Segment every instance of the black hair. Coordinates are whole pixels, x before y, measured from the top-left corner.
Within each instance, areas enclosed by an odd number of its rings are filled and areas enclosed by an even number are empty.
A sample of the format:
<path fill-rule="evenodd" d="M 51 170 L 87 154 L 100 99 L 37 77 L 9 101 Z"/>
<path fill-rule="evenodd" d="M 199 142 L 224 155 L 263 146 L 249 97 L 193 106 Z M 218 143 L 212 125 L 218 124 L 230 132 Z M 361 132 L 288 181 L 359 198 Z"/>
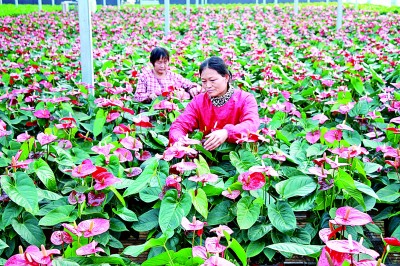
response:
<path fill-rule="evenodd" d="M 155 47 L 151 52 L 150 57 L 150 61 L 153 66 L 154 66 L 155 62 L 163 58 L 167 59 L 169 62 L 169 53 L 165 48 L 159 47 Z"/>
<path fill-rule="evenodd" d="M 225 63 L 221 58 L 216 56 L 212 56 L 200 64 L 199 70 L 200 76 L 205 69 L 209 68 L 214 70 L 220 74 L 220 75 L 225 77 L 227 75 L 229 76 L 228 87 L 229 90 L 229 82 L 230 82 L 232 78 L 232 74 L 228 69 Z"/>

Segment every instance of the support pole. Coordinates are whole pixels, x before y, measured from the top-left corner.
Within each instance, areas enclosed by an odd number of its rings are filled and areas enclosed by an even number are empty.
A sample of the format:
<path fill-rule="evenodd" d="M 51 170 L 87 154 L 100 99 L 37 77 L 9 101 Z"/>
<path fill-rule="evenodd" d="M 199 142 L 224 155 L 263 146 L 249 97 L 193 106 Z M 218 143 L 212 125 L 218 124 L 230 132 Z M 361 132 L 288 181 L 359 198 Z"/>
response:
<path fill-rule="evenodd" d="M 338 0 L 337 14 L 337 18 L 336 29 L 338 32 L 342 26 L 343 7 L 343 5 L 342 0 Z"/>
<path fill-rule="evenodd" d="M 165 0 L 164 3 L 165 8 L 164 12 L 165 20 L 165 28 L 164 32 L 165 36 L 169 35 L 170 29 L 170 2 L 169 0 Z"/>
<path fill-rule="evenodd" d="M 82 76 L 82 82 L 92 86 L 89 86 L 89 94 L 94 96 L 93 84 L 94 84 L 93 54 L 92 37 L 92 31 L 91 16 L 89 0 L 80 0 L 78 4 L 79 19 L 80 41 L 81 62 Z"/>
<path fill-rule="evenodd" d="M 103 5 L 105 8 L 106 4 L 106 0 L 103 0 Z"/>
<path fill-rule="evenodd" d="M 52 0 L 51 3 L 53 7 L 55 4 L 55 0 Z"/>
<path fill-rule="evenodd" d="M 39 11 L 42 11 L 42 0 L 38 0 L 38 7 Z"/>
<path fill-rule="evenodd" d="M 200 7 L 199 6 L 199 0 L 196 0 L 195 4 L 196 2 L 196 8 Z"/>
<path fill-rule="evenodd" d="M 117 0 L 118 11 L 119 9 L 120 11 L 121 4 L 121 0 Z"/>
<path fill-rule="evenodd" d="M 15 6 L 18 7 L 18 0 L 15 0 Z"/>
<path fill-rule="evenodd" d="M 297 15 L 298 15 L 299 9 L 298 4 L 298 0 L 294 0 L 294 14 Z"/>
<path fill-rule="evenodd" d="M 190 0 L 186 0 L 186 16 L 189 17 L 190 15 Z"/>

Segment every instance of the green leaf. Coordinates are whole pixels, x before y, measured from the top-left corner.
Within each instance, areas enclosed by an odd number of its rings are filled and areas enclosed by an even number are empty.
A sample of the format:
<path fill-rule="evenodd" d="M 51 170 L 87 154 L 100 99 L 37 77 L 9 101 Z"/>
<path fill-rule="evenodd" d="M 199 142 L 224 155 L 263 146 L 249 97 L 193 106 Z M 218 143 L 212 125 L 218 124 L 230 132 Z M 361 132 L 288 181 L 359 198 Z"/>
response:
<path fill-rule="evenodd" d="M 53 226 L 63 222 L 72 222 L 76 220 L 77 218 L 77 214 L 75 213 L 74 212 L 71 216 L 71 212 L 75 209 L 75 206 L 69 205 L 65 206 L 61 206 L 47 213 L 44 217 L 40 219 L 39 224 L 39 225 L 44 226 Z"/>
<path fill-rule="evenodd" d="M 273 229 L 271 228 L 273 228 L 271 224 L 261 224 L 253 226 L 248 230 L 248 237 L 250 241 L 256 241 L 262 238 L 263 237 Z"/>
<path fill-rule="evenodd" d="M 372 80 L 374 80 L 382 84 L 385 84 L 385 82 L 381 76 L 376 73 L 372 66 L 373 65 L 369 65 L 369 69 L 371 73 L 372 77 Z"/>
<path fill-rule="evenodd" d="M 51 191 L 56 191 L 57 187 L 55 176 L 52 170 L 47 163 L 42 159 L 40 158 L 33 163 L 33 167 L 34 171 L 43 184 Z"/>
<path fill-rule="evenodd" d="M 281 197 L 285 199 L 290 198 L 296 196 L 305 196 L 313 192 L 317 187 L 317 185 L 314 179 L 308 176 L 303 175 L 301 176 L 296 176 L 280 182 L 276 184 L 275 188 L 277 192 L 281 195 Z"/>
<path fill-rule="evenodd" d="M 39 188 L 37 188 L 37 192 L 39 200 L 40 202 L 43 199 L 47 199 L 53 201 L 58 200 L 62 198 L 63 198 L 63 196 L 57 193 L 52 192 L 47 190 L 43 190 Z"/>
<path fill-rule="evenodd" d="M 247 256 L 245 251 L 242 246 L 238 243 L 236 239 L 232 239 L 232 240 L 229 244 L 229 248 L 232 249 L 241 262 L 243 266 L 247 266 Z"/>
<path fill-rule="evenodd" d="M 19 221 L 15 219 L 12 222 L 12 226 L 14 230 L 18 233 L 18 235 L 30 244 L 40 247 L 43 244 L 45 244 L 46 238 L 41 228 L 38 224 L 38 221 L 32 214 L 25 212 L 22 217 L 22 221 Z"/>
<path fill-rule="evenodd" d="M 296 226 L 296 219 L 294 213 L 289 204 L 285 201 L 279 201 L 275 204 L 273 204 L 269 205 L 268 210 L 268 217 L 270 220 L 273 226 L 279 231 L 283 233 L 287 233 L 290 234 L 295 230 Z"/>
<path fill-rule="evenodd" d="M 144 232 L 149 231 L 153 229 L 158 226 L 159 213 L 159 209 L 151 209 L 151 210 L 139 216 L 137 222 L 133 222 L 132 228 L 136 231 L 140 232 Z"/>
<path fill-rule="evenodd" d="M 202 153 L 209 159 L 215 162 L 218 162 L 218 160 L 213 156 L 211 152 L 205 149 L 204 148 L 204 147 L 198 144 L 197 144 L 193 146 L 195 147 L 194 148 L 198 151 Z"/>
<path fill-rule="evenodd" d="M 363 183 L 356 181 L 354 181 L 354 183 L 357 189 L 362 192 L 378 200 L 379 200 L 379 198 L 378 196 L 372 188 L 368 186 Z"/>
<path fill-rule="evenodd" d="M 125 207 L 126 205 L 124 198 L 118 191 L 114 186 L 109 186 L 108 188 L 111 190 L 118 199 L 123 206 Z"/>
<path fill-rule="evenodd" d="M 234 220 L 235 216 L 232 212 L 231 208 L 232 206 L 232 202 L 227 200 L 223 201 L 214 207 L 209 213 L 207 221 L 208 225 L 212 226 L 213 225 L 226 224 Z"/>
<path fill-rule="evenodd" d="M 126 227 L 124 223 L 118 219 L 116 218 L 111 218 L 110 221 L 110 230 L 116 232 L 120 232 L 129 231 Z"/>
<path fill-rule="evenodd" d="M 316 245 L 306 245 L 294 243 L 276 243 L 278 244 L 274 244 L 267 246 L 268 248 L 281 252 L 287 252 L 298 255 L 303 256 L 310 256 L 315 258 L 319 256 L 319 252 L 321 251 L 324 246 Z"/>
<path fill-rule="evenodd" d="M 31 179 L 26 173 L 22 172 L 16 172 L 14 176 L 15 182 L 11 177 L 7 175 L 2 176 L 1 181 L 1 186 L 12 201 L 21 206 L 25 208 L 25 210 L 34 214 L 39 210 L 38 201 L 38 197 L 36 187 Z"/>
<path fill-rule="evenodd" d="M 237 204 L 237 221 L 240 229 L 249 229 L 257 220 L 260 214 L 261 204 L 255 200 L 256 201 L 252 202 L 252 197 L 248 196 L 246 197 L 241 198 Z"/>
<path fill-rule="evenodd" d="M 3 230 L 9 225 L 10 225 L 13 219 L 19 216 L 23 209 L 22 207 L 18 205 L 11 201 L 11 202 L 8 203 L 4 209 L 1 217 L 2 221 L 1 219 L 2 230 Z"/>
<path fill-rule="evenodd" d="M 311 145 L 307 148 L 306 153 L 307 157 L 318 156 L 322 155 L 326 150 L 328 147 L 326 145 L 318 144 L 319 143 Z"/>
<path fill-rule="evenodd" d="M 206 160 L 200 155 L 199 154 L 199 159 L 194 159 L 194 163 L 195 163 L 197 167 L 196 169 L 197 175 L 201 176 L 201 175 L 205 174 L 209 174 L 210 173 L 210 169 Z"/>
<path fill-rule="evenodd" d="M 364 169 L 366 174 L 370 174 L 375 172 L 379 170 L 382 166 L 381 165 L 376 163 L 364 162 Z"/>
<path fill-rule="evenodd" d="M 10 246 L 6 245 L 8 244 L 6 243 L 0 239 L 0 250 L 4 249 Z"/>
<path fill-rule="evenodd" d="M 67 259 L 59 258 L 55 258 L 57 259 L 53 259 L 52 262 L 53 266 L 80 266 L 79 264 L 73 261 Z"/>
<path fill-rule="evenodd" d="M 400 184 L 393 184 L 386 186 L 381 189 L 376 193 L 381 201 L 384 202 L 392 203 L 396 201 L 400 196 L 399 190 L 400 188 Z"/>
<path fill-rule="evenodd" d="M 362 96 L 364 95 L 364 86 L 362 80 L 358 77 L 351 77 L 351 83 L 353 87 L 358 94 Z"/>
<path fill-rule="evenodd" d="M 196 210 L 206 219 L 207 219 L 208 213 L 208 201 L 206 193 L 200 188 L 196 189 L 198 190 L 192 189 L 189 192 L 189 193 L 192 199 L 192 203 Z"/>
<path fill-rule="evenodd" d="M 247 247 L 246 251 L 247 257 L 251 258 L 252 257 L 256 256 L 262 252 L 265 246 L 265 241 L 252 241 Z"/>
<path fill-rule="evenodd" d="M 358 116 L 360 115 L 364 115 L 368 113 L 369 111 L 369 106 L 367 101 L 363 100 L 358 102 L 357 102 L 353 108 L 349 111 L 349 116 L 352 117 Z"/>
<path fill-rule="evenodd" d="M 99 109 L 96 114 L 96 116 L 94 122 L 93 129 L 93 133 L 94 137 L 96 137 L 100 134 L 102 133 L 106 120 L 106 114 L 103 109 Z"/>
<path fill-rule="evenodd" d="M 137 221 L 138 221 L 137 215 L 132 211 L 130 210 L 126 207 L 121 207 L 117 209 L 114 208 L 112 209 L 114 213 L 118 215 L 122 220 L 130 222 Z"/>
<path fill-rule="evenodd" d="M 161 203 L 159 217 L 159 224 L 162 232 L 166 232 L 169 229 L 175 230 L 181 224 L 182 218 L 188 214 L 192 205 L 190 196 L 184 193 L 179 197 L 176 190 L 168 190 L 165 195 Z"/>
<path fill-rule="evenodd" d="M 145 251 L 151 248 L 156 247 L 163 246 L 167 240 L 167 237 L 163 235 L 163 236 L 157 239 L 153 238 L 147 241 L 143 244 L 142 245 L 130 246 L 124 249 L 123 254 L 128 255 L 133 257 L 137 257 L 138 256 Z"/>
<path fill-rule="evenodd" d="M 233 166 L 235 166 L 238 172 L 241 173 L 245 172 L 251 167 L 254 165 L 258 164 L 258 162 L 254 155 L 250 151 L 244 150 L 239 150 L 239 154 L 233 151 L 229 153 L 229 157 L 231 162 Z"/>
<path fill-rule="evenodd" d="M 137 178 L 134 182 L 134 183 L 129 186 L 125 191 L 123 195 L 123 197 L 138 193 L 147 186 L 151 179 L 157 175 L 157 167 L 158 169 L 159 162 L 157 158 L 153 157 L 154 158 L 150 158 L 147 162 L 149 162 L 143 171 Z"/>
<path fill-rule="evenodd" d="M 355 185 L 354 181 L 350 175 L 346 173 L 343 169 L 339 169 L 339 172 L 337 177 L 335 178 L 334 183 L 338 188 L 344 191 L 347 195 L 352 197 L 366 210 L 366 206 L 363 198 L 362 195 L 357 189 Z"/>
<path fill-rule="evenodd" d="M 161 190 L 159 187 L 148 187 L 139 192 L 139 196 L 141 200 L 147 203 L 153 202 L 159 200 L 159 196 L 162 191 Z"/>
<path fill-rule="evenodd" d="M 361 138 L 360 134 L 356 131 L 343 130 L 343 139 L 349 143 L 350 145 L 354 145 L 359 146 L 361 145 Z"/>

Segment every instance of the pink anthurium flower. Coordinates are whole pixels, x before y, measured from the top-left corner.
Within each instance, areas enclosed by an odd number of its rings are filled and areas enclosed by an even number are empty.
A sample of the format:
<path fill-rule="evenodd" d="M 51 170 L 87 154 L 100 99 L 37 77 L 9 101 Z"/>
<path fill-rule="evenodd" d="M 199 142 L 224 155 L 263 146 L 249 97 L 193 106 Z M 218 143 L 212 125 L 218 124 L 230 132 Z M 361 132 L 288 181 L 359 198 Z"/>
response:
<path fill-rule="evenodd" d="M 196 169 L 197 167 L 198 166 L 194 163 L 192 162 L 182 162 L 175 164 L 170 167 L 172 169 L 174 169 L 180 173 L 182 173 L 186 171 L 190 171 Z"/>
<path fill-rule="evenodd" d="M 324 137 L 327 142 L 331 143 L 335 141 L 335 140 L 340 141 L 342 138 L 342 131 L 340 130 L 329 130 L 329 131 L 325 133 Z"/>
<path fill-rule="evenodd" d="M 88 204 L 91 206 L 99 206 L 104 202 L 105 198 L 105 194 L 102 192 L 97 193 L 93 191 L 90 191 L 88 194 Z"/>
<path fill-rule="evenodd" d="M 109 155 L 111 150 L 116 147 L 112 144 L 107 144 L 103 146 L 100 145 L 94 146 L 90 149 L 93 151 L 99 154 L 104 154 L 102 155 L 107 156 Z"/>
<path fill-rule="evenodd" d="M 83 233 L 84 238 L 85 237 L 90 237 L 94 236 L 99 235 L 109 230 L 110 224 L 109 220 L 100 218 L 96 218 L 92 219 L 83 221 L 78 224 L 77 229 L 78 230 Z"/>
<path fill-rule="evenodd" d="M 145 150 L 141 151 L 142 152 L 135 151 L 135 158 L 136 158 L 140 161 L 145 161 L 151 158 L 152 156 L 150 152 Z"/>
<path fill-rule="evenodd" d="M 68 197 L 68 202 L 72 205 L 74 205 L 78 203 L 82 203 L 84 202 L 86 198 L 84 193 L 77 192 L 74 190 L 73 190 Z"/>
<path fill-rule="evenodd" d="M 319 121 L 319 124 L 324 124 L 328 119 L 328 117 L 323 114 L 319 114 L 315 115 L 312 119 L 312 120 L 316 120 Z"/>
<path fill-rule="evenodd" d="M 219 226 L 210 230 L 210 232 L 214 232 L 216 233 L 218 237 L 225 237 L 224 233 L 223 233 L 224 231 L 230 235 L 233 234 L 233 230 L 228 227 L 229 226 L 223 225 L 219 225 Z"/>
<path fill-rule="evenodd" d="M 169 112 L 173 111 L 174 110 L 179 110 L 178 106 L 176 104 L 166 100 L 163 100 L 153 106 L 154 110 L 165 110 Z"/>
<path fill-rule="evenodd" d="M 11 161 L 11 168 L 16 169 L 20 168 L 25 169 L 27 169 L 29 164 L 34 161 L 32 159 L 28 159 L 23 161 L 19 161 L 19 159 L 22 153 L 22 150 L 19 150 L 16 154 L 15 156 L 12 156 Z"/>
<path fill-rule="evenodd" d="M 116 177 L 111 173 L 107 171 L 108 170 L 102 167 L 96 167 L 97 169 L 92 175 L 93 178 L 96 182 L 95 186 L 94 184 L 94 189 L 97 190 L 101 190 L 116 183 L 121 181 L 120 179 Z"/>
<path fill-rule="evenodd" d="M 62 223 L 62 226 L 73 234 L 77 236 L 82 236 L 82 232 L 79 229 L 75 222 L 74 221 L 74 225 L 71 225 L 66 223 Z"/>
<path fill-rule="evenodd" d="M 233 191 L 228 188 L 228 189 L 222 192 L 222 195 L 230 199 L 235 200 L 240 194 L 241 193 L 240 190 L 233 190 Z"/>
<path fill-rule="evenodd" d="M 351 131 L 353 131 L 355 130 L 351 128 L 351 127 L 344 124 L 340 124 L 335 127 L 338 129 Z"/>
<path fill-rule="evenodd" d="M 106 121 L 108 123 L 113 121 L 119 117 L 120 115 L 120 113 L 118 111 L 114 110 L 111 111 L 107 114 Z"/>
<path fill-rule="evenodd" d="M 205 261 L 203 265 L 206 266 L 234 266 L 236 265 L 232 263 L 227 260 L 216 255 L 211 257 Z"/>
<path fill-rule="evenodd" d="M 349 206 L 344 206 L 346 207 L 341 207 L 336 210 L 336 216 L 334 219 L 329 221 L 334 224 L 345 225 L 349 225 L 353 226 L 360 225 L 364 225 L 369 223 L 373 223 L 372 219 L 369 215 Z"/>
<path fill-rule="evenodd" d="M 92 242 L 79 248 L 76 250 L 76 254 L 80 256 L 84 256 L 94 254 L 98 252 L 104 252 L 104 250 L 102 248 L 98 247 L 96 247 L 98 243 L 96 241 L 92 241 Z"/>
<path fill-rule="evenodd" d="M 338 265 L 342 265 L 345 261 L 351 261 L 351 256 L 350 254 L 338 252 L 334 250 L 329 249 L 328 247 L 324 247 L 322 250 L 320 257 L 318 261 L 318 266 L 331 266 L 331 265 L 328 259 L 328 255 L 330 260 L 334 266 Z"/>
<path fill-rule="evenodd" d="M 119 124 L 121 125 L 116 126 L 113 131 L 114 133 L 119 134 L 123 134 L 128 133 L 132 130 L 129 127 L 123 124 Z"/>
<path fill-rule="evenodd" d="M 390 123 L 395 123 L 400 124 L 400 117 L 395 117 L 397 118 L 392 118 L 390 121 Z"/>
<path fill-rule="evenodd" d="M 37 139 L 42 146 L 43 146 L 52 142 L 56 140 L 57 138 L 57 136 L 50 134 L 39 133 L 37 136 Z"/>
<path fill-rule="evenodd" d="M 369 249 L 365 248 L 362 244 L 353 240 L 352 241 L 352 237 L 349 233 L 348 237 L 350 238 L 347 240 L 331 240 L 326 243 L 327 247 L 331 249 L 341 253 L 352 254 L 358 254 L 362 253 L 367 254 L 374 258 L 380 257 L 379 256 L 379 255 L 376 251 Z"/>
<path fill-rule="evenodd" d="M 50 117 L 50 112 L 47 110 L 38 110 L 33 113 L 35 117 L 45 119 L 49 119 Z"/>
<path fill-rule="evenodd" d="M 70 117 L 64 117 L 66 118 L 61 118 L 60 121 L 62 123 L 58 124 L 55 124 L 56 128 L 61 129 L 66 129 L 75 128 L 76 126 L 76 120 L 74 118 Z"/>
<path fill-rule="evenodd" d="M 74 177 L 85 177 L 95 172 L 96 171 L 96 167 L 92 162 L 90 159 L 86 159 L 78 166 L 73 169 L 71 175 Z"/>
<path fill-rule="evenodd" d="M 18 142 L 24 142 L 30 139 L 31 138 L 33 137 L 31 136 L 26 132 L 25 133 L 19 134 L 16 139 L 17 139 Z"/>
<path fill-rule="evenodd" d="M 315 130 L 317 131 L 309 132 L 306 134 L 306 139 L 309 143 L 313 144 L 317 142 L 320 138 L 320 134 L 321 135 L 319 130 Z"/>
<path fill-rule="evenodd" d="M 192 256 L 195 257 L 199 257 L 205 260 L 207 259 L 207 252 L 205 247 L 201 246 L 194 246 L 192 249 Z"/>
<path fill-rule="evenodd" d="M 196 145 L 196 144 L 200 145 L 201 143 L 201 141 L 200 140 L 192 139 L 189 138 L 188 135 L 185 135 L 185 136 L 181 138 L 178 140 L 179 144 L 184 145 Z"/>
<path fill-rule="evenodd" d="M 120 163 L 127 162 L 127 161 L 129 162 L 133 160 L 133 158 L 132 154 L 128 149 L 122 148 L 117 148 L 114 152 L 114 153 L 118 158 Z"/>
<path fill-rule="evenodd" d="M 50 239 L 52 244 L 57 245 L 68 244 L 72 243 L 73 240 L 70 234 L 64 231 L 54 231 L 52 234 Z"/>
<path fill-rule="evenodd" d="M 206 237 L 205 245 L 207 252 L 212 253 L 221 253 L 225 251 L 226 247 L 222 245 L 219 243 L 220 239 L 219 237 L 208 237 L 207 239 Z"/>
<path fill-rule="evenodd" d="M 7 131 L 6 128 L 7 126 L 4 121 L 0 119 L 0 138 L 6 136 L 7 136 L 12 134 L 12 131 Z"/>
<path fill-rule="evenodd" d="M 373 260 L 361 260 L 357 262 L 354 262 L 354 265 L 357 266 L 385 266 L 385 264 L 383 264 L 383 263 L 379 261 L 380 262 Z"/>
<path fill-rule="evenodd" d="M 149 117 L 145 116 L 140 116 L 136 118 L 131 119 L 133 120 L 134 123 L 135 121 L 135 126 L 140 127 L 148 128 L 153 127 L 154 127 L 150 122 L 150 121 Z"/>
<path fill-rule="evenodd" d="M 26 251 L 32 258 L 35 261 L 41 265 L 46 265 L 50 264 L 52 259 L 51 256 L 54 254 L 60 254 L 60 250 L 56 249 L 52 249 L 48 250 L 45 249 L 44 245 L 41 245 L 41 250 L 38 249 L 37 251 Z"/>
<path fill-rule="evenodd" d="M 262 160 L 262 165 L 260 166 L 257 165 L 250 167 L 248 171 L 251 173 L 255 172 L 264 173 L 265 175 L 270 177 L 271 176 L 278 177 L 279 175 L 277 171 L 273 168 L 270 166 L 265 166 L 263 161 Z"/>
<path fill-rule="evenodd" d="M 202 182 L 204 184 L 206 182 L 216 182 L 218 180 L 218 176 L 214 174 L 204 174 L 200 176 L 197 176 L 197 175 L 189 177 L 188 179 L 195 182 Z"/>
<path fill-rule="evenodd" d="M 120 142 L 125 148 L 130 150 L 139 151 L 141 149 L 143 149 L 143 144 L 138 140 L 130 136 L 126 136 L 128 137 L 122 138 Z"/>
<path fill-rule="evenodd" d="M 182 218 L 181 225 L 186 231 L 193 231 L 202 230 L 204 226 L 204 222 L 198 221 L 194 215 L 192 221 L 190 221 L 185 217 Z"/>
<path fill-rule="evenodd" d="M 128 177 L 132 177 L 137 176 L 141 174 L 143 170 L 139 167 L 130 167 L 132 168 L 128 168 L 124 170 L 126 172 L 126 176 Z"/>
<path fill-rule="evenodd" d="M 242 183 L 242 186 L 243 190 L 256 190 L 263 187 L 264 186 L 266 182 L 265 177 L 262 173 L 256 172 L 251 173 L 249 172 L 245 172 L 241 174 L 240 174 L 238 178 L 238 181 Z"/>
<path fill-rule="evenodd" d="M 58 147 L 62 148 L 63 149 L 70 149 L 72 148 L 72 144 L 71 141 L 63 139 L 58 142 Z"/>
<path fill-rule="evenodd" d="M 5 266 L 40 266 L 38 265 L 40 264 L 33 260 L 29 252 L 33 252 L 40 251 L 38 247 L 31 245 L 30 247 L 29 245 L 24 253 L 21 245 L 19 248 L 20 253 L 12 256 L 8 259 L 4 265 Z"/>

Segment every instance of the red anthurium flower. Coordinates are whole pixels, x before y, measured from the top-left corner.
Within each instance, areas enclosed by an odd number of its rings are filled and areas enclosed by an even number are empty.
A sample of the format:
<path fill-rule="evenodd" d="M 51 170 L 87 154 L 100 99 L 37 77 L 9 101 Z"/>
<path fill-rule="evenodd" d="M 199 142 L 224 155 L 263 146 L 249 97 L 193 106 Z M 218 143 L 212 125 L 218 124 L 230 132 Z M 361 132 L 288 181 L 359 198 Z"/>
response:
<path fill-rule="evenodd" d="M 47 110 L 38 110 L 33 113 L 35 117 L 45 119 L 49 119 L 50 117 L 50 112 Z"/>
<path fill-rule="evenodd" d="M 74 205 L 78 203 L 82 203 L 84 202 L 86 198 L 84 193 L 77 192 L 74 190 L 73 190 L 68 197 L 68 202 L 72 205 Z"/>
<path fill-rule="evenodd" d="M 119 124 L 121 125 L 116 126 L 113 131 L 114 133 L 119 134 L 123 134 L 128 133 L 132 130 L 129 127 L 123 124 Z"/>
<path fill-rule="evenodd" d="M 386 130 L 391 131 L 395 134 L 399 134 L 400 133 L 400 129 L 396 128 L 386 128 Z"/>
<path fill-rule="evenodd" d="M 139 167 L 131 167 L 133 168 L 128 168 L 124 170 L 126 173 L 127 177 L 132 177 L 140 175 L 142 173 L 142 169 Z"/>
<path fill-rule="evenodd" d="M 335 141 L 336 140 L 340 141 L 342 138 L 342 131 L 340 130 L 329 130 L 329 131 L 325 133 L 324 137 L 327 142 L 331 143 Z"/>
<path fill-rule="evenodd" d="M 50 239 L 52 244 L 57 245 L 68 244 L 72 243 L 73 240 L 70 234 L 64 231 L 54 231 L 52 234 Z"/>
<path fill-rule="evenodd" d="M 124 107 L 121 107 L 121 110 L 132 115 L 136 114 L 135 113 L 134 110 Z"/>
<path fill-rule="evenodd" d="M 30 136 L 26 131 L 25 133 L 19 134 L 16 139 L 17 139 L 18 142 L 24 142 L 30 139 L 32 136 Z"/>
<path fill-rule="evenodd" d="M 182 218 L 181 225 L 186 231 L 194 231 L 203 229 L 204 225 L 204 222 L 198 221 L 194 215 L 192 221 L 190 221 L 185 217 Z"/>
<path fill-rule="evenodd" d="M 50 134 L 39 133 L 37 136 L 37 139 L 42 146 L 46 145 L 56 140 L 57 138 L 57 136 Z"/>
<path fill-rule="evenodd" d="M 76 126 L 76 120 L 74 118 L 70 117 L 65 117 L 67 118 L 61 118 L 60 121 L 62 123 L 58 124 L 55 124 L 56 128 L 61 129 L 66 129 L 75 128 Z"/>
<path fill-rule="evenodd" d="M 106 120 L 107 124 L 108 123 L 115 120 L 116 119 L 120 116 L 120 113 L 117 111 L 115 110 L 110 111 L 107 115 Z"/>
<path fill-rule="evenodd" d="M 115 177 L 112 173 L 108 172 L 105 168 L 99 167 L 97 167 L 97 171 L 92 174 L 93 179 L 96 181 L 96 185 L 95 183 L 94 188 L 96 190 L 101 190 L 116 183 L 121 181 L 120 179 Z"/>
<path fill-rule="evenodd" d="M 128 136 L 120 140 L 120 142 L 125 148 L 130 150 L 139 151 L 141 149 L 143 149 L 143 144 L 138 140 L 130 136 Z"/>
<path fill-rule="evenodd" d="M 216 255 L 211 257 L 205 261 L 203 265 L 206 266 L 232 266 L 236 265 L 232 263 L 227 260 Z"/>
<path fill-rule="evenodd" d="M 96 192 L 92 191 L 91 190 L 88 194 L 88 204 L 91 206 L 99 206 L 104 202 L 105 198 L 105 194 L 102 192 L 96 194 Z"/>
<path fill-rule="evenodd" d="M 328 119 L 328 117 L 323 114 L 319 114 L 315 115 L 312 119 L 313 120 L 319 121 L 319 124 L 324 124 Z"/>
<path fill-rule="evenodd" d="M 219 238 L 224 237 L 225 237 L 223 231 L 224 233 L 224 231 L 230 235 L 233 234 L 233 230 L 228 227 L 229 226 L 223 225 L 219 225 L 219 226 L 210 230 L 210 232 L 215 232 Z"/>
<path fill-rule="evenodd" d="M 215 237 L 208 237 L 205 242 L 205 245 L 207 252 L 212 253 L 221 253 L 225 251 L 226 247 L 222 245 L 219 243 L 220 239 L 221 238 Z"/>
<path fill-rule="evenodd" d="M 385 243 L 392 246 L 400 246 L 400 240 L 394 237 L 387 237 L 385 238 L 384 239 Z"/>
<path fill-rule="evenodd" d="M 170 171 L 173 170 L 175 170 L 179 172 L 180 173 L 182 173 L 186 171 L 190 171 L 196 169 L 197 167 L 197 165 L 195 163 L 191 162 L 182 162 L 175 164 L 170 167 Z"/>
<path fill-rule="evenodd" d="M 317 142 L 320 138 L 320 132 L 319 130 L 315 130 L 317 131 L 309 132 L 306 134 L 306 139 L 309 143 L 313 144 Z"/>
<path fill-rule="evenodd" d="M 135 154 L 135 158 L 136 158 L 140 161 L 145 161 L 151 158 L 152 156 L 150 152 L 145 150 L 144 150 L 140 152 L 136 151 Z"/>
<path fill-rule="evenodd" d="M 265 185 L 266 181 L 265 182 L 265 177 L 262 173 L 256 172 L 251 173 L 249 172 L 245 172 L 241 174 L 240 174 L 238 178 L 238 181 L 242 183 L 242 186 L 243 190 L 256 190 L 263 187 Z"/>
<path fill-rule="evenodd" d="M 207 259 L 207 252 L 205 247 L 201 246 L 194 246 L 192 249 L 192 256 L 195 257 L 199 257 L 205 260 Z"/>
<path fill-rule="evenodd" d="M 127 149 L 123 148 L 117 148 L 114 152 L 114 153 L 118 158 L 120 163 L 122 163 L 128 161 L 132 161 L 133 159 L 132 153 Z"/>
<path fill-rule="evenodd" d="M 102 248 L 98 247 L 96 247 L 98 243 L 95 241 L 92 242 L 77 249 L 76 252 L 77 255 L 82 256 L 94 254 L 98 252 L 104 252 L 104 250 Z"/>
<path fill-rule="evenodd" d="M 235 190 L 231 191 L 228 187 L 228 190 L 223 191 L 222 194 L 224 196 L 230 199 L 235 200 L 240 194 L 241 193 L 240 190 Z"/>
<path fill-rule="evenodd" d="M 103 146 L 99 145 L 97 146 L 93 146 L 91 149 L 91 150 L 99 154 L 103 154 L 104 156 L 108 156 L 110 153 L 111 149 L 115 148 L 116 147 L 112 144 L 107 144 Z"/>
<path fill-rule="evenodd" d="M 71 175 L 74 177 L 85 177 L 95 172 L 96 171 L 96 167 L 92 162 L 90 159 L 87 159 L 83 161 L 81 165 L 78 166 L 73 169 Z"/>
<path fill-rule="evenodd" d="M 334 250 L 329 249 L 328 247 L 324 247 L 322 250 L 320 257 L 318 261 L 318 266 L 331 266 L 331 264 L 329 262 L 327 257 L 329 256 L 329 257 L 331 261 L 334 266 L 338 265 L 342 265 L 344 261 L 351 261 L 351 256 L 350 254 L 338 252 Z"/>
<path fill-rule="evenodd" d="M 153 125 L 148 121 L 150 121 L 149 117 L 145 116 L 140 116 L 137 118 L 133 118 L 133 122 L 134 121 L 136 126 L 138 127 L 142 127 L 147 128 L 153 127 Z"/>
<path fill-rule="evenodd" d="M 32 258 L 35 261 L 41 265 L 46 265 L 50 264 L 52 259 L 51 256 L 54 254 L 60 254 L 60 250 L 56 249 L 52 249 L 48 250 L 45 249 L 44 245 L 41 245 L 41 250 L 33 251 L 26 251 Z"/>
<path fill-rule="evenodd" d="M 341 207 L 336 210 L 336 216 L 334 219 L 329 221 L 333 224 L 346 225 L 354 226 L 359 225 L 364 225 L 369 223 L 373 223 L 372 219 L 369 215 L 349 206 L 344 206 L 346 207 Z"/>
<path fill-rule="evenodd" d="M 84 237 L 90 237 L 94 236 L 99 235 L 109 230 L 110 224 L 109 220 L 100 218 L 93 218 L 95 219 L 86 220 L 79 223 L 77 229 L 81 232 L 83 233 Z"/>
<path fill-rule="evenodd" d="M 400 157 L 396 158 L 394 161 L 390 160 L 385 160 L 385 163 L 390 165 L 394 167 L 396 170 L 400 168 Z"/>

